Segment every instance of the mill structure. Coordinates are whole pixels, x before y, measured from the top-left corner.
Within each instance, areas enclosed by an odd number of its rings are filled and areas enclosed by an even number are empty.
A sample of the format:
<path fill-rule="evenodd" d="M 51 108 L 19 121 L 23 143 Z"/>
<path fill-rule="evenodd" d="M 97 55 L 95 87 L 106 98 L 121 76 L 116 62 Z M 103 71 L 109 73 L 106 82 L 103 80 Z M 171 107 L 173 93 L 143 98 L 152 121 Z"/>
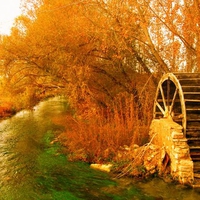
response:
<path fill-rule="evenodd" d="M 189 152 L 191 159 L 193 162 L 193 172 L 195 176 L 200 178 L 200 73 L 168 73 L 164 74 L 159 83 L 157 89 L 156 94 L 153 111 L 153 119 L 161 119 L 163 118 L 172 120 L 178 124 L 182 126 L 182 131 L 187 141 L 189 148 Z"/>

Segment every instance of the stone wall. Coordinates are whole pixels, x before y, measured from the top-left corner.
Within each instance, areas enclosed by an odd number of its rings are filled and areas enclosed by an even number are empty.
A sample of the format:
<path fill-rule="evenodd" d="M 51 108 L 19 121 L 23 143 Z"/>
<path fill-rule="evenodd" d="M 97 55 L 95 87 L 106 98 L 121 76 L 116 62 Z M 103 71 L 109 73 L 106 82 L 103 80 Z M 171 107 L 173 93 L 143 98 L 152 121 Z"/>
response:
<path fill-rule="evenodd" d="M 150 136 L 152 140 L 152 143 L 160 146 L 160 148 L 164 148 L 170 159 L 170 162 L 171 174 L 173 178 L 183 184 L 192 184 L 194 180 L 193 167 L 193 161 L 192 161 L 190 156 L 189 147 L 187 143 L 187 140 L 184 135 L 182 131 L 182 126 L 181 126 L 173 121 L 172 119 L 167 119 L 163 118 L 161 119 L 154 119 L 152 122 L 150 129 Z"/>

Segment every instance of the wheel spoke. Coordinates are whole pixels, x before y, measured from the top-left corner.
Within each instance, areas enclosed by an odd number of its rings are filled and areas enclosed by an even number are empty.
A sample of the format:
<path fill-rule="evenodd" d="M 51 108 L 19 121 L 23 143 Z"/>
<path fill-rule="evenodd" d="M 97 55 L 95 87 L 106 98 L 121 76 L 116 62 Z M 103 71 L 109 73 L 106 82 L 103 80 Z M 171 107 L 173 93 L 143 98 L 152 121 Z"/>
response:
<path fill-rule="evenodd" d="M 169 113 L 170 113 L 171 115 L 172 111 L 175 101 L 176 96 L 178 92 L 178 88 L 177 87 L 174 93 L 172 101 L 170 107 Z"/>
<path fill-rule="evenodd" d="M 161 93 L 161 94 L 164 106 L 165 111 L 166 109 L 166 103 L 164 94 L 163 89 L 161 86 L 161 84 L 159 88 Z"/>
<path fill-rule="evenodd" d="M 160 104 L 156 101 L 156 104 L 158 108 L 159 108 L 163 115 L 165 115 L 165 112 Z"/>
<path fill-rule="evenodd" d="M 169 112 L 170 106 L 170 80 L 168 76 L 167 85 L 167 109 Z"/>

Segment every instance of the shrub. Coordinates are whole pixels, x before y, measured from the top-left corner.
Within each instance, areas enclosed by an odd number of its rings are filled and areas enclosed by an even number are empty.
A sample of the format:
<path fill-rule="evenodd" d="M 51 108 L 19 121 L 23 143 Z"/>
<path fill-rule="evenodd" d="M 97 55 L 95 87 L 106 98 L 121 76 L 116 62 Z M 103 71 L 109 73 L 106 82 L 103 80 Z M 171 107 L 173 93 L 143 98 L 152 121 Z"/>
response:
<path fill-rule="evenodd" d="M 72 116 L 71 114 L 66 115 L 61 119 L 56 119 L 57 123 L 62 123 L 65 127 L 65 132 L 60 135 L 61 141 L 66 148 L 70 160 L 82 160 L 90 163 L 94 162 L 99 163 L 107 161 L 111 161 L 116 154 L 118 149 L 123 146 L 126 145 L 136 144 L 141 145 L 145 143 L 148 139 L 148 131 L 151 119 L 152 107 L 149 103 L 148 95 L 145 95 L 146 98 L 141 99 L 143 107 L 139 107 L 136 105 L 134 105 L 134 96 L 126 93 L 122 93 L 117 96 L 109 107 L 105 109 L 95 107 L 91 105 L 84 102 L 84 113 L 77 115 Z M 139 115 L 139 112 L 142 112 L 142 115 Z"/>

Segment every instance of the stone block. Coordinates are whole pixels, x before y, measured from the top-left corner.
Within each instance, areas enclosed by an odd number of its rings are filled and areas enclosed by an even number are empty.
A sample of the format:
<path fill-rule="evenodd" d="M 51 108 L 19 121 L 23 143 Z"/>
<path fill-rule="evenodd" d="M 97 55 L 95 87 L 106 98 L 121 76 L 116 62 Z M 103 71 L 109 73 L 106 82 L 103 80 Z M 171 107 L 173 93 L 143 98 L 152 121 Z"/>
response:
<path fill-rule="evenodd" d="M 179 180 L 179 182 L 182 184 L 186 184 L 184 185 L 188 184 L 186 185 L 192 185 L 194 181 L 194 178 L 192 177 L 181 177 L 180 175 Z"/>
<path fill-rule="evenodd" d="M 177 147 L 175 148 L 174 148 L 172 153 L 175 154 L 173 153 L 178 154 L 189 154 L 189 148 L 183 148 Z"/>
<path fill-rule="evenodd" d="M 193 173 L 183 172 L 178 172 L 178 176 L 181 178 L 187 178 L 191 179 L 193 177 Z"/>
<path fill-rule="evenodd" d="M 182 166 L 178 166 L 178 169 L 180 173 L 187 173 L 188 174 L 193 173 L 193 168 L 192 167 Z"/>
<path fill-rule="evenodd" d="M 190 156 L 189 151 L 188 152 L 176 153 L 174 153 L 174 156 L 175 158 L 180 160 L 181 159 L 185 159 L 189 157 Z"/>
<path fill-rule="evenodd" d="M 187 139 L 185 138 L 173 138 L 172 141 L 174 142 L 187 143 Z"/>
<path fill-rule="evenodd" d="M 183 139 L 184 137 L 182 130 L 181 132 L 173 131 L 172 131 L 171 135 L 172 139 Z"/>
<path fill-rule="evenodd" d="M 179 160 L 181 161 L 179 162 L 181 166 L 186 166 L 193 169 L 193 161 L 190 159 L 181 159 L 183 160 Z"/>
<path fill-rule="evenodd" d="M 172 147 L 172 151 L 174 149 L 176 152 L 176 149 L 180 149 L 180 151 L 184 151 L 186 148 L 188 151 L 189 147 L 187 143 L 178 142 L 174 142 L 176 143 L 173 143 Z"/>
<path fill-rule="evenodd" d="M 172 173 L 173 172 L 177 172 L 178 171 L 178 167 L 179 163 L 178 160 L 172 157 L 170 157 L 171 161 L 171 165 L 170 165 Z"/>

